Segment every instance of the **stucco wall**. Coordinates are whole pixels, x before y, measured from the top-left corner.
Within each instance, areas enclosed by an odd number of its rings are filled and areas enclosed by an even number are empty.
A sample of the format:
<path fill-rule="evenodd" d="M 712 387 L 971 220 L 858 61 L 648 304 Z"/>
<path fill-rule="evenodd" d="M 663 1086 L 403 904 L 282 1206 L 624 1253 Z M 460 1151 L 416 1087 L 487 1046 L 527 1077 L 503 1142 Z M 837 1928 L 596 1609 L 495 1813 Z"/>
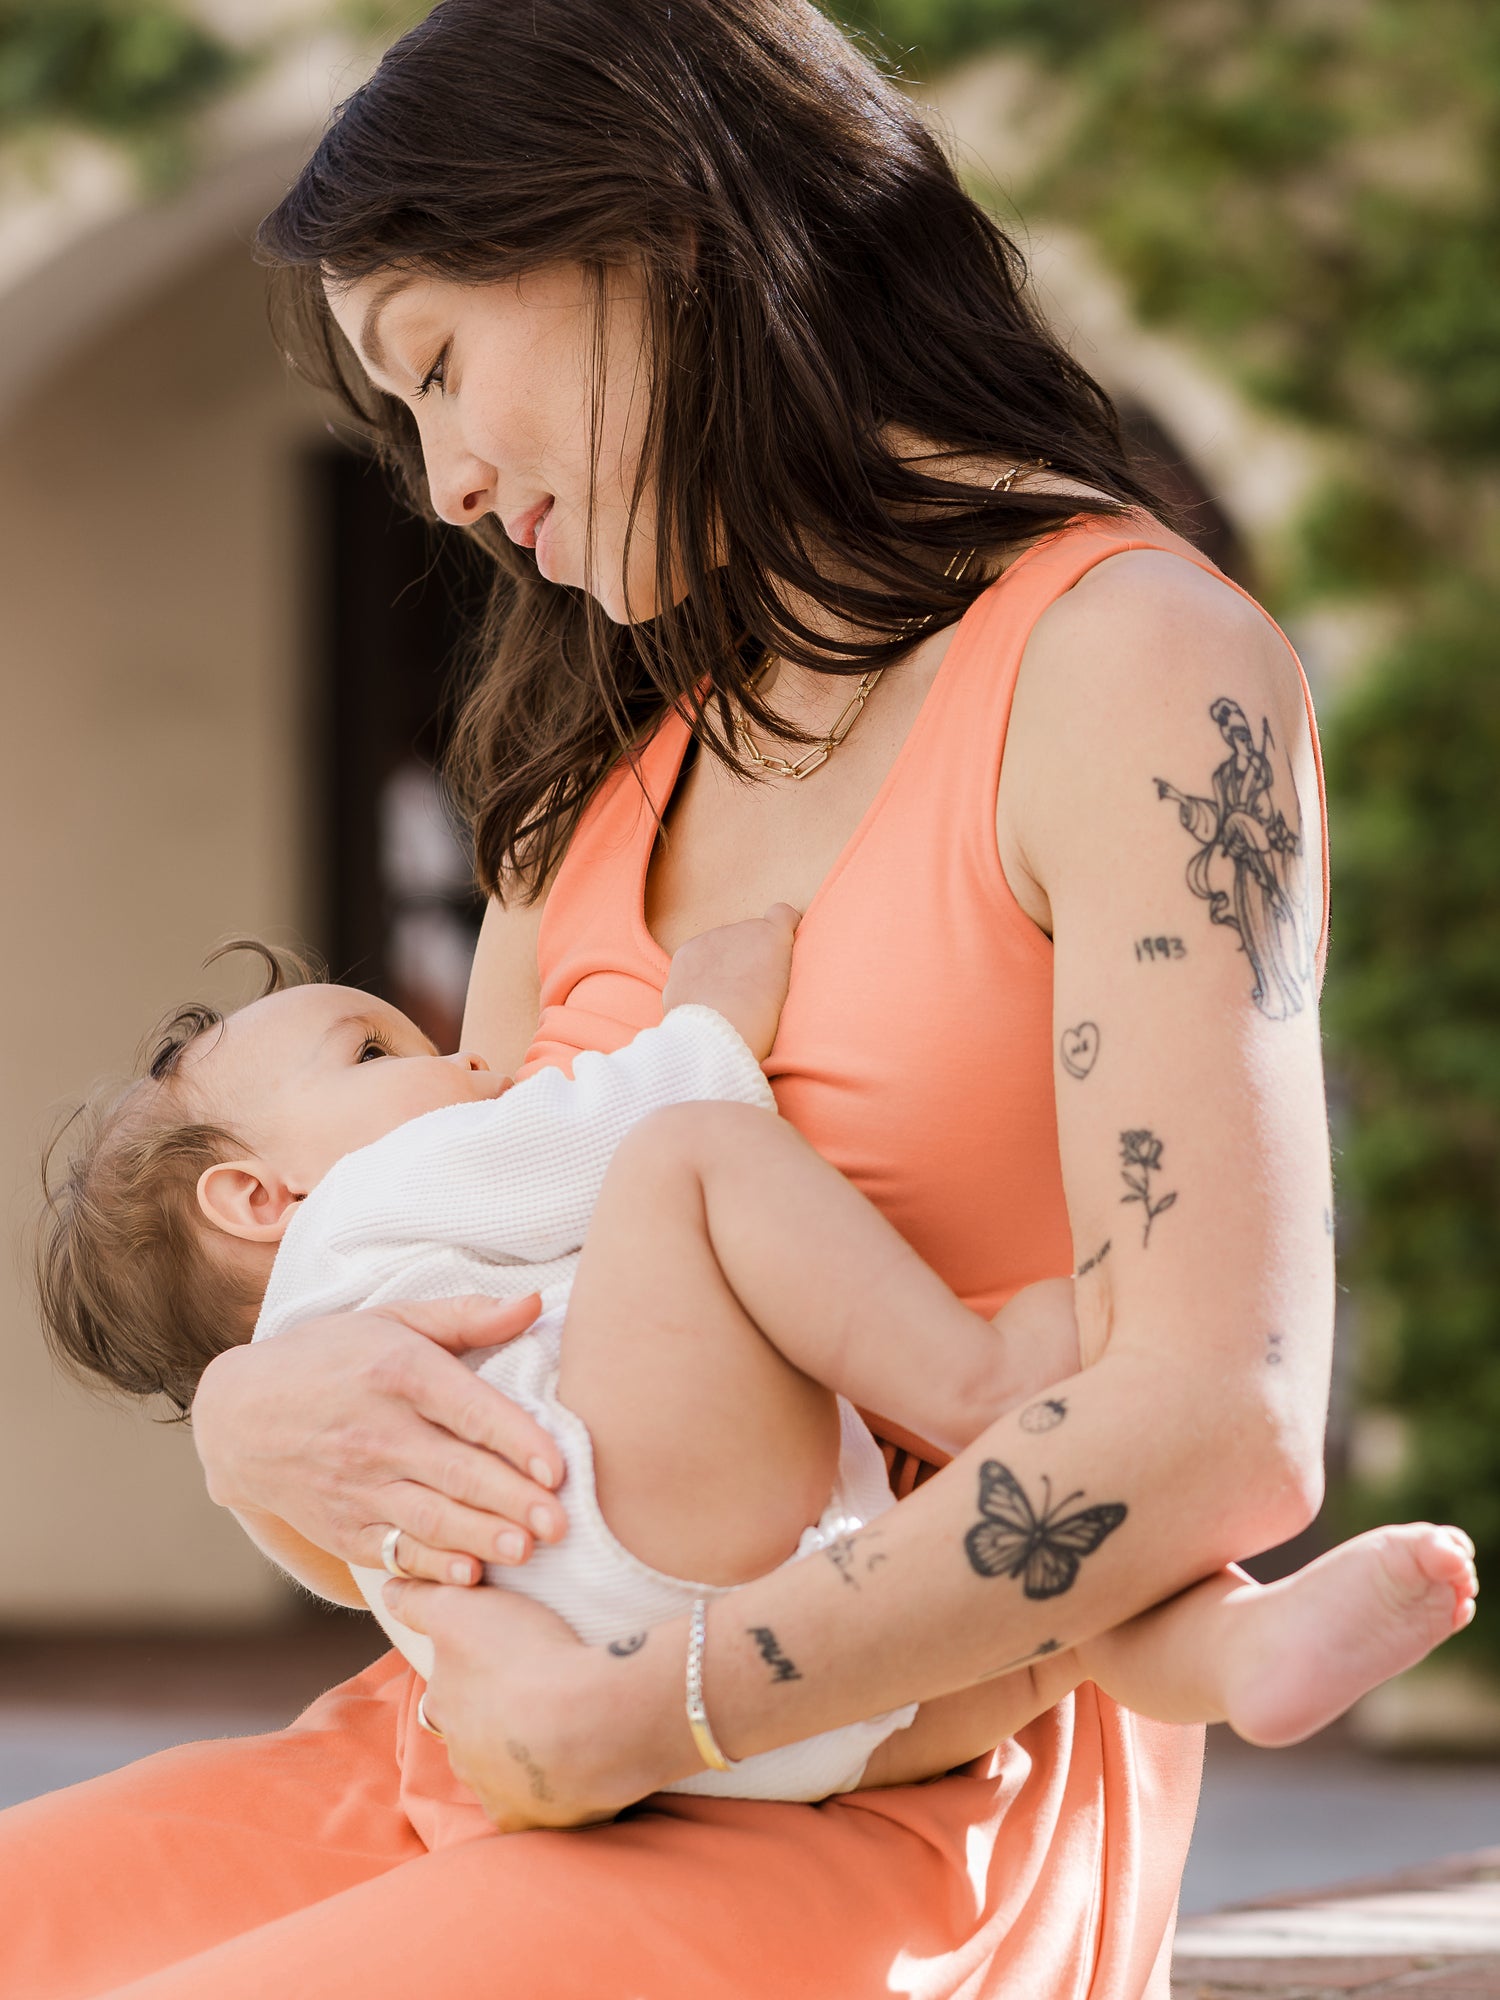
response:
<path fill-rule="evenodd" d="M 4 978 L 0 982 L 0 1174 L 12 1240 L 33 1210 L 38 1141 L 63 1106 L 98 1077 L 120 1072 L 153 1019 L 189 992 L 232 993 L 231 976 L 200 975 L 203 952 L 230 930 L 297 931 L 309 923 L 307 580 L 298 465 L 324 421 L 311 395 L 288 382 L 265 327 L 261 275 L 239 244 L 219 252 L 59 367 L 0 432 L 0 847 L 4 858 Z M 58 1381 L 42 1348 L 17 1257 L 0 1266 L 0 1621 L 13 1623 L 259 1619 L 286 1603 L 281 1585 L 231 1520 L 207 1502 L 189 1437 Z"/>

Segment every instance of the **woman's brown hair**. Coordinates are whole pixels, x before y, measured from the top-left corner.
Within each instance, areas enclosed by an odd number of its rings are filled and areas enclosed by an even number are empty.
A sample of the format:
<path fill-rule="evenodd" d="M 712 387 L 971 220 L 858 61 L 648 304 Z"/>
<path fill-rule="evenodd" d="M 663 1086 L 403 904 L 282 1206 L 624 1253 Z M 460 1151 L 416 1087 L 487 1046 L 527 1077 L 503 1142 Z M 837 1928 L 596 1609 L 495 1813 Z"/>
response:
<path fill-rule="evenodd" d="M 482 885 L 534 891 L 557 862 L 586 799 L 607 769 L 674 700 L 687 705 L 701 743 L 732 764 L 734 705 L 774 731 L 753 681 L 768 653 L 829 672 L 861 674 L 962 615 L 983 584 L 982 565 L 942 574 L 959 550 L 1005 550 L 1083 513 L 1164 507 L 1125 449 L 1111 401 L 1048 330 L 1028 295 L 1021 253 L 970 195 L 899 86 L 806 0 L 442 0 L 341 107 L 292 189 L 259 230 L 261 253 L 276 266 L 284 342 L 302 370 L 335 390 L 422 512 L 432 515 L 415 425 L 406 404 L 373 388 L 328 313 L 322 287 L 395 268 L 467 283 L 510 278 L 557 259 L 582 265 L 594 304 L 594 438 L 599 422 L 606 270 L 630 262 L 645 274 L 650 405 L 630 520 L 652 478 L 657 493 L 656 616 L 614 625 L 589 592 L 550 584 L 489 518 L 471 531 L 497 566 L 478 675 L 456 730 L 451 775 L 471 819 Z M 947 456 L 1038 461 L 1102 497 L 1085 499 L 938 477 L 899 457 L 885 426 L 928 439 Z M 847 642 L 820 637 L 789 611 L 785 592 L 804 593 L 859 629 Z"/>

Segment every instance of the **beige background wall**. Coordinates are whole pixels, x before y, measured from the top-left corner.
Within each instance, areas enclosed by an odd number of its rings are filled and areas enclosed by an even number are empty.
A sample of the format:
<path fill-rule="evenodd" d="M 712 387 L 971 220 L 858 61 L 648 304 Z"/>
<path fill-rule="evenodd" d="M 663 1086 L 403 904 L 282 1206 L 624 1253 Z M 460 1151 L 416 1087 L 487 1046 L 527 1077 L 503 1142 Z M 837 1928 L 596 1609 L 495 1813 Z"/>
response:
<path fill-rule="evenodd" d="M 98 1077 L 120 1072 L 153 1019 L 189 992 L 233 994 L 232 975 L 200 975 L 204 950 L 231 930 L 298 932 L 308 923 L 308 576 L 298 468 L 323 431 L 314 398 L 288 381 L 265 326 L 261 275 L 234 243 L 74 355 L 33 393 L 0 436 L 0 845 L 4 858 L 3 978 L 0 982 L 0 1173 L 10 1240 L 32 1211 L 38 1139 L 67 1102 Z M 258 1620 L 286 1606 L 285 1590 L 229 1518 L 207 1502 L 189 1437 L 58 1382 L 41 1346 L 14 1257 L 0 1271 L 0 1623 Z"/>

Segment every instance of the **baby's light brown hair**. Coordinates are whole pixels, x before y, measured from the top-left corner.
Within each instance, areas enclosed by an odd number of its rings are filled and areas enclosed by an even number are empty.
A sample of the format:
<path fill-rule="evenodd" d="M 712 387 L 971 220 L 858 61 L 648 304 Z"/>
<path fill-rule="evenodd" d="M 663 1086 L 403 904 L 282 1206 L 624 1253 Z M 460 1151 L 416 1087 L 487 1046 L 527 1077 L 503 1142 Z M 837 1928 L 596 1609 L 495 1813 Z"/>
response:
<path fill-rule="evenodd" d="M 164 1396 L 185 1418 L 203 1371 L 215 1355 L 250 1338 L 262 1295 L 217 1243 L 198 1207 L 196 1189 L 202 1171 L 246 1149 L 227 1126 L 193 1115 L 191 1093 L 181 1072 L 187 1051 L 235 1012 L 192 1001 L 178 1008 L 145 1042 L 135 1078 L 125 1087 L 98 1094 L 75 1110 L 45 1152 L 42 1171 L 45 1206 L 36 1244 L 35 1277 L 43 1327 L 52 1354 L 67 1371 L 140 1397 Z M 260 997 L 325 976 L 308 958 L 251 938 L 231 939 L 208 956 L 205 966 L 239 950 L 258 955 L 267 974 Z M 66 1166 L 55 1176 L 53 1163 L 67 1140 Z"/>

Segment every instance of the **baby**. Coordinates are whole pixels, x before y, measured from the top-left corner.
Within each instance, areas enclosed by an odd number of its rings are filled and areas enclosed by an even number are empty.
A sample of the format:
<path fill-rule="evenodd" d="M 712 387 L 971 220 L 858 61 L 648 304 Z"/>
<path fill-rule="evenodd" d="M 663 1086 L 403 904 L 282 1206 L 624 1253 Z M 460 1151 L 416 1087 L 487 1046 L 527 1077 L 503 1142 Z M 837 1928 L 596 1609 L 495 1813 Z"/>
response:
<path fill-rule="evenodd" d="M 763 1072 L 787 990 L 795 913 L 779 905 L 765 917 L 691 939 L 674 957 L 661 1022 L 613 1055 L 580 1054 L 572 1078 L 547 1068 L 516 1084 L 473 1055 L 441 1056 L 414 1025 L 385 1003 L 346 987 L 287 983 L 273 954 L 267 993 L 227 1018 L 200 1006 L 178 1012 L 125 1096 L 97 1111 L 52 1206 L 41 1258 L 42 1301 L 53 1345 L 71 1361 L 136 1394 L 164 1390 L 186 1409 L 200 1370 L 224 1346 L 346 1309 L 472 1293 L 542 1300 L 536 1323 L 473 1363 L 557 1439 L 565 1461 L 566 1534 L 487 1580 L 547 1603 L 589 1644 L 633 1651 L 647 1630 L 817 1549 L 847 1561 L 848 1538 L 892 1504 L 879 1449 L 855 1408 L 885 1412 L 950 1453 L 1079 1365 L 1069 1280 L 1027 1288 L 992 1323 L 967 1309 L 856 1190 L 779 1119 Z M 981 1753 L 1089 1678 L 1127 1706 L 1168 1721 L 1227 1720 L 1251 1741 L 1296 1741 L 1470 1620 L 1476 1587 L 1467 1537 L 1423 1524 L 1376 1530 L 1268 1589 L 1228 1571 L 1101 1637 L 951 1696 L 693 1776 L 674 1790 L 797 1800 L 920 1779 Z M 997 1463 L 980 1477 L 987 1557 L 1034 1595 L 1049 1595 L 1049 1568 L 1108 1543 L 1124 1508 L 1036 1514 Z M 354 1572 L 373 1610 L 422 1673 L 431 1654 L 383 1608 L 380 1572 Z"/>

